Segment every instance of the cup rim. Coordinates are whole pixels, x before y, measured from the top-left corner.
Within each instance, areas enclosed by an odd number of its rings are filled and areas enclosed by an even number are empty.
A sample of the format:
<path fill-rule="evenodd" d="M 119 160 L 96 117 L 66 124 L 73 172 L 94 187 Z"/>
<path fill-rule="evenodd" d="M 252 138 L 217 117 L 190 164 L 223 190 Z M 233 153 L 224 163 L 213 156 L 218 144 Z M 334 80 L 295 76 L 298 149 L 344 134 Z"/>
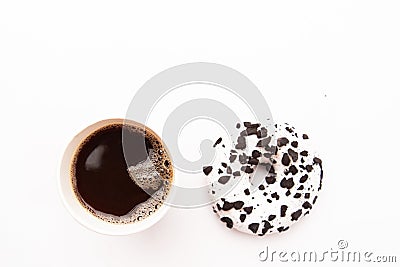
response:
<path fill-rule="evenodd" d="M 165 204 L 171 196 L 171 192 L 168 193 L 167 198 L 155 212 L 141 221 L 120 224 L 107 222 L 95 216 L 82 206 L 76 196 L 72 186 L 70 171 L 72 166 L 71 161 L 79 145 L 89 134 L 102 127 L 111 124 L 126 124 L 141 127 L 156 137 L 157 137 L 169 154 L 169 152 L 164 143 L 154 131 L 148 127 L 138 122 L 132 120 L 115 118 L 98 121 L 88 126 L 75 135 L 67 144 L 60 159 L 58 171 L 57 183 L 59 194 L 65 207 L 74 219 L 86 228 L 98 233 L 108 235 L 128 235 L 142 231 L 150 227 L 156 223 L 165 215 L 169 208 L 169 206 Z"/>

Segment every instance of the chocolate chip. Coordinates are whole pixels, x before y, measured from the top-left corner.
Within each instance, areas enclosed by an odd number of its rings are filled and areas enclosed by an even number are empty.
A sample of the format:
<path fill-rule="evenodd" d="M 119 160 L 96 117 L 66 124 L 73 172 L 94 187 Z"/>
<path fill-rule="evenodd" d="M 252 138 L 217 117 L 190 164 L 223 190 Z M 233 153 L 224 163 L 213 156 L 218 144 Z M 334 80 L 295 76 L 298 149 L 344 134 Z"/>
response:
<path fill-rule="evenodd" d="M 296 198 L 300 198 L 301 196 L 301 194 L 299 193 L 297 193 L 292 197 Z"/>
<path fill-rule="evenodd" d="M 236 126 L 237 129 L 241 128 L 240 127 L 240 123 L 237 123 Z"/>
<path fill-rule="evenodd" d="M 291 143 L 292 147 L 297 148 L 298 146 L 298 142 L 296 141 L 292 141 Z"/>
<path fill-rule="evenodd" d="M 306 168 L 307 171 L 310 172 L 314 169 L 313 168 L 312 165 L 307 165 Z"/>
<path fill-rule="evenodd" d="M 289 143 L 289 140 L 285 137 L 280 137 L 282 138 L 278 138 L 277 142 L 277 146 L 280 147 L 284 146 Z"/>
<path fill-rule="evenodd" d="M 306 134 L 304 134 L 302 135 L 303 139 L 309 139 L 308 135 Z"/>
<path fill-rule="evenodd" d="M 257 136 L 258 138 L 262 138 L 267 137 L 267 135 L 268 133 L 266 128 L 264 127 L 263 127 L 258 131 Z"/>
<path fill-rule="evenodd" d="M 259 164 L 259 160 L 255 158 L 250 158 L 248 162 L 250 165 L 258 165 Z"/>
<path fill-rule="evenodd" d="M 239 218 L 241 222 L 244 222 L 246 218 L 246 214 L 241 214 Z"/>
<path fill-rule="evenodd" d="M 260 190 L 264 190 L 265 188 L 265 186 L 261 184 L 262 185 L 259 185 L 258 189 Z"/>
<path fill-rule="evenodd" d="M 231 203 L 226 201 L 223 203 L 222 210 L 227 211 L 228 211 L 234 207 L 234 203 Z"/>
<path fill-rule="evenodd" d="M 279 196 L 277 193 L 278 192 L 275 192 L 271 194 L 271 197 L 277 199 L 275 200 L 279 200 L 280 197 Z"/>
<path fill-rule="evenodd" d="M 208 176 L 211 171 L 212 171 L 213 167 L 211 166 L 205 166 L 207 167 L 203 167 L 203 173 Z"/>
<path fill-rule="evenodd" d="M 229 228 L 232 228 L 233 226 L 233 221 L 228 217 L 222 217 L 220 220 L 225 223 L 227 224 L 225 225 Z"/>
<path fill-rule="evenodd" d="M 259 227 L 259 223 L 251 223 L 250 225 L 249 223 L 248 229 L 252 231 L 254 233 L 256 233 Z"/>
<path fill-rule="evenodd" d="M 296 220 L 297 222 L 297 219 L 301 216 L 302 212 L 302 209 L 300 209 L 295 212 L 291 214 L 291 220 L 294 221 Z"/>
<path fill-rule="evenodd" d="M 267 153 L 262 154 L 264 155 L 264 157 L 269 158 L 273 155 L 272 154 L 267 152 Z"/>
<path fill-rule="evenodd" d="M 262 155 L 260 151 L 256 150 L 253 150 L 252 152 L 252 156 L 253 158 L 257 158 L 261 156 Z"/>
<path fill-rule="evenodd" d="M 312 207 L 312 205 L 307 201 L 303 203 L 302 207 L 305 209 L 311 209 Z"/>
<path fill-rule="evenodd" d="M 308 151 L 304 151 L 300 152 L 300 155 L 304 156 L 308 156 Z"/>
<path fill-rule="evenodd" d="M 276 178 L 274 177 L 265 177 L 266 182 L 269 184 L 274 184 L 276 182 Z"/>
<path fill-rule="evenodd" d="M 224 162 L 222 162 L 221 164 L 225 169 L 227 166 L 228 165 Z"/>
<path fill-rule="evenodd" d="M 286 216 L 286 212 L 288 208 L 288 206 L 284 205 L 282 205 L 280 211 L 280 215 L 281 217 L 285 217 Z"/>
<path fill-rule="evenodd" d="M 284 166 L 289 166 L 290 162 L 290 159 L 287 153 L 284 153 L 284 154 L 281 161 Z"/>
<path fill-rule="evenodd" d="M 232 170 L 230 166 L 228 166 L 227 169 L 226 173 L 227 171 L 227 174 L 232 174 Z"/>
<path fill-rule="evenodd" d="M 270 147 L 266 146 L 265 149 L 269 152 L 275 155 L 277 154 L 278 150 L 276 146 L 272 146 Z"/>
<path fill-rule="evenodd" d="M 249 189 L 245 189 L 244 191 L 245 195 L 250 195 L 250 193 Z"/>
<path fill-rule="evenodd" d="M 289 172 L 293 175 L 296 175 L 298 173 L 298 169 L 293 165 L 292 164 L 289 168 Z"/>
<path fill-rule="evenodd" d="M 300 183 L 304 183 L 306 180 L 307 182 L 308 176 L 306 173 L 305 175 L 303 175 L 300 179 Z"/>
<path fill-rule="evenodd" d="M 257 134 L 257 128 L 247 128 L 246 131 L 248 136 Z"/>
<path fill-rule="evenodd" d="M 242 201 L 237 201 L 233 203 L 235 209 L 238 210 L 242 208 L 244 204 L 244 202 Z"/>
<path fill-rule="evenodd" d="M 233 155 L 231 154 L 229 158 L 230 163 L 233 163 L 237 157 L 237 155 Z"/>
<path fill-rule="evenodd" d="M 267 137 L 267 138 L 262 139 L 257 142 L 256 147 L 265 147 L 270 143 L 271 139 L 271 137 Z"/>
<path fill-rule="evenodd" d="M 242 149 L 246 148 L 246 142 L 244 137 L 243 136 L 239 136 L 237 139 L 238 144 L 236 144 L 235 148 L 238 149 Z"/>
<path fill-rule="evenodd" d="M 250 207 L 246 207 L 242 209 L 248 214 L 248 215 L 252 213 L 253 207 L 251 206 Z"/>
<path fill-rule="evenodd" d="M 240 171 L 235 171 L 234 173 L 233 171 L 233 176 L 240 176 Z"/>
<path fill-rule="evenodd" d="M 213 147 L 216 147 L 220 142 L 221 144 L 222 138 L 220 138 L 222 137 L 218 138 L 216 142 L 214 143 Z"/>
<path fill-rule="evenodd" d="M 249 166 L 245 166 L 244 172 L 250 174 L 248 173 L 253 173 L 254 170 Z"/>
<path fill-rule="evenodd" d="M 247 131 L 245 130 L 244 130 L 240 132 L 240 136 L 244 136 L 243 137 L 248 135 Z"/>
<path fill-rule="evenodd" d="M 289 226 L 285 227 L 283 226 L 281 226 L 277 228 L 278 232 L 283 232 L 289 229 Z"/>
<path fill-rule="evenodd" d="M 225 184 L 229 181 L 230 177 L 231 176 L 221 176 L 218 180 L 219 183 L 224 184 Z"/>
<path fill-rule="evenodd" d="M 293 150 L 294 149 L 289 148 L 288 151 L 288 153 L 294 162 L 296 162 L 298 159 L 298 153 Z"/>
<path fill-rule="evenodd" d="M 261 125 L 258 123 L 253 124 L 249 122 L 248 122 L 244 122 L 244 126 L 247 128 L 257 128 Z"/>
<path fill-rule="evenodd" d="M 317 157 L 314 157 L 313 160 L 314 163 L 318 164 L 322 164 L 322 160 Z"/>
<path fill-rule="evenodd" d="M 288 178 L 290 179 L 283 178 L 280 183 L 280 185 L 282 188 L 291 189 L 294 185 L 293 178 Z"/>
<path fill-rule="evenodd" d="M 242 155 L 239 155 L 239 162 L 242 164 L 246 164 L 247 162 L 247 156 L 244 152 Z"/>
<path fill-rule="evenodd" d="M 310 197 L 310 193 L 305 193 L 305 199 L 309 199 Z"/>
<path fill-rule="evenodd" d="M 276 217 L 276 215 L 269 215 L 268 217 L 268 221 L 271 221 L 275 219 Z"/>
<path fill-rule="evenodd" d="M 261 229 L 261 234 L 259 235 L 265 235 L 269 229 L 273 228 L 273 227 L 269 222 L 264 220 L 263 222 L 264 224 L 262 231 Z"/>
<path fill-rule="evenodd" d="M 290 133 L 293 133 L 293 129 L 289 127 L 284 128 Z"/>
<path fill-rule="evenodd" d="M 271 165 L 270 166 L 266 166 L 267 171 L 271 174 L 276 174 L 275 171 L 274 167 Z"/>

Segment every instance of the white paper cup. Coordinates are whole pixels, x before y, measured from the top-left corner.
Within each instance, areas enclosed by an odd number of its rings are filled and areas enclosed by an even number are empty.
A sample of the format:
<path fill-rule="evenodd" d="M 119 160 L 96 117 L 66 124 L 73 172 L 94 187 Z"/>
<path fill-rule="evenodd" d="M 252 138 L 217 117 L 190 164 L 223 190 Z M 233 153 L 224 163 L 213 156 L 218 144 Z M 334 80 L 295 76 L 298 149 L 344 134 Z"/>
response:
<path fill-rule="evenodd" d="M 158 137 L 152 130 L 139 123 L 133 121 L 121 119 L 109 119 L 100 121 L 89 126 L 76 135 L 67 146 L 62 158 L 59 171 L 58 184 L 60 194 L 65 206 L 72 216 L 81 224 L 87 228 L 96 232 L 109 235 L 126 235 L 145 230 L 156 223 L 164 216 L 167 211 L 168 207 L 166 204 L 162 204 L 155 212 L 144 219 L 133 223 L 119 224 L 107 222 L 91 214 L 80 202 L 74 192 L 72 184 L 71 169 L 74 156 L 82 141 L 93 132 L 100 128 L 110 124 L 126 124 L 145 128 L 148 131 Z M 170 193 L 167 198 L 167 201 L 170 197 Z"/>

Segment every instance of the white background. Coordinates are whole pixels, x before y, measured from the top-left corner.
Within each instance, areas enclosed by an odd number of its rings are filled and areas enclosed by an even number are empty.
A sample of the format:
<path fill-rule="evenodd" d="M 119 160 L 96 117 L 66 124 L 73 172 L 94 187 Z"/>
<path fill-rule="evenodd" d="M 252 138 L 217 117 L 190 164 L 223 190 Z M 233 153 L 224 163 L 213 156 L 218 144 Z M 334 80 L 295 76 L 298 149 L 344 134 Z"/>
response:
<path fill-rule="evenodd" d="M 400 5 L 398 1 L 199 1 L 195 3 L 168 1 L 134 4 L 129 1 L 0 1 L 0 109 L 1 115 L 0 266 L 146 266 L 260 266 L 270 264 L 258 260 L 258 253 L 266 247 L 277 250 L 331 250 L 341 238 L 347 240 L 351 250 L 372 251 L 378 254 L 400 256 L 398 241 L 400 236 L 398 199 L 400 187 L 398 122 L 400 90 Z M 318 146 L 324 162 L 325 176 L 323 191 L 311 215 L 284 234 L 257 238 L 227 229 L 212 213 L 210 207 L 188 210 L 173 209 L 157 224 L 144 232 L 124 237 L 103 236 L 83 228 L 67 213 L 59 198 L 56 185 L 58 162 L 69 139 L 84 127 L 101 119 L 124 116 L 131 99 L 138 88 L 155 74 L 174 65 L 196 61 L 207 61 L 227 65 L 248 76 L 262 91 L 275 117 L 307 130 Z"/>

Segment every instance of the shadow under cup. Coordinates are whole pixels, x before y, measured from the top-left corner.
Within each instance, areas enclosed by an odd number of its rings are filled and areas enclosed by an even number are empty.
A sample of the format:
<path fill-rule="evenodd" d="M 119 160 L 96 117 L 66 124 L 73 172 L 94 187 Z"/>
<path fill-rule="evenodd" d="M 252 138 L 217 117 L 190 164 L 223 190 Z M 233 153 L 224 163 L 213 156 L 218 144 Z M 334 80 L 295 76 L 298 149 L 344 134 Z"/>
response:
<path fill-rule="evenodd" d="M 141 231 L 151 226 L 161 219 L 169 207 L 164 203 L 168 203 L 173 179 L 173 172 L 172 163 L 167 150 L 161 139 L 150 129 L 139 123 L 133 121 L 121 119 L 110 119 L 101 121 L 89 126 L 76 135 L 67 146 L 62 159 L 58 181 L 60 194 L 65 205 L 73 217 L 84 226 L 99 233 L 114 235 L 125 235 Z M 110 145 L 110 138 L 111 134 L 122 137 L 118 141 L 120 145 L 116 151 L 115 145 Z M 139 155 L 137 147 L 141 144 L 146 150 L 146 155 Z M 142 140 L 138 142 L 136 136 L 141 136 Z M 114 159 L 121 158 L 124 164 Z M 103 166 L 97 166 L 98 162 L 102 162 Z M 93 160 L 100 157 L 102 160 Z M 129 205 L 133 205 L 131 210 Z"/>

